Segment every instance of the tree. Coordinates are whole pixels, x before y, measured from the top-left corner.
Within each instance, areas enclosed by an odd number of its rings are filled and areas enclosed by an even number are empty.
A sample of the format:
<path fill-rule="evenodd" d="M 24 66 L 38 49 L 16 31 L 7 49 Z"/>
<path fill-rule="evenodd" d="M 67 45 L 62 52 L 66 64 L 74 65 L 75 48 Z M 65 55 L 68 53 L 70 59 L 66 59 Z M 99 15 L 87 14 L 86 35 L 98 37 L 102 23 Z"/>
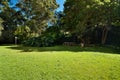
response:
<path fill-rule="evenodd" d="M 119 14 L 116 14 L 116 10 L 118 9 L 118 1 L 116 0 L 78 0 L 80 1 L 76 0 L 66 0 L 65 5 L 64 3 L 65 10 L 64 8 L 65 17 L 63 18 L 65 26 L 64 24 L 64 26 L 67 32 L 68 30 L 70 33 L 74 33 L 80 38 L 83 43 L 85 43 L 85 41 L 84 37 L 89 30 L 91 30 L 98 26 L 102 26 L 103 27 L 102 40 L 102 44 L 106 44 L 105 43 L 107 36 L 108 30 L 110 30 L 110 26 L 117 20 L 117 15 Z"/>
<path fill-rule="evenodd" d="M 32 31 L 39 34 L 40 35 L 42 31 L 44 31 L 46 27 L 47 25 L 48 27 L 48 22 L 53 22 L 54 18 L 54 15 L 55 9 L 59 6 L 57 5 L 55 0 L 20 0 L 18 4 L 16 5 L 19 9 L 19 11 L 21 11 L 25 18 L 26 19 L 24 23 L 23 21 L 23 25 L 25 26 L 29 26 Z"/>
<path fill-rule="evenodd" d="M 86 29 L 92 28 L 90 27 L 94 25 L 95 25 L 94 22 L 96 20 L 92 19 L 96 16 L 94 15 L 96 8 L 97 4 L 98 3 L 94 1 L 96 0 L 78 0 L 80 1 L 76 0 L 74 1 L 70 0 L 66 0 L 64 7 L 65 7 L 64 14 L 65 12 L 65 17 L 63 18 L 66 30 L 70 32 L 70 33 L 74 33 L 80 38 L 83 43 L 85 42 L 83 38 L 84 34 L 86 33 Z"/>
<path fill-rule="evenodd" d="M 14 40 L 14 33 L 17 23 L 15 22 L 15 18 L 14 14 L 16 13 L 16 9 L 15 11 L 9 4 L 10 3 L 9 0 L 2 0 L 0 3 L 0 18 L 5 22 L 2 23 L 3 25 L 4 30 L 2 32 L 2 38 L 3 40 L 1 41 L 8 42 L 13 42 Z"/>
<path fill-rule="evenodd" d="M 118 17 L 119 19 L 117 11 L 119 3 L 118 0 L 106 0 L 105 2 L 105 0 L 101 2 L 104 3 L 97 8 L 99 8 L 98 11 L 101 12 L 97 14 L 101 17 L 97 17 L 100 19 L 98 19 L 99 25 L 101 25 L 103 29 L 101 43 L 104 44 L 105 44 L 107 37 L 108 31 L 112 30 L 111 29 L 111 26 L 114 25 L 115 22 L 118 21 Z"/>
<path fill-rule="evenodd" d="M 10 38 L 10 42 L 15 40 L 13 40 L 15 36 L 14 33 L 15 33 L 20 30 L 20 29 L 22 25 L 22 29 L 27 27 L 29 27 L 30 31 L 31 34 L 36 33 L 37 35 L 41 35 L 42 31 L 44 31 L 48 25 L 48 22 L 53 22 L 55 20 L 54 15 L 55 9 L 59 6 L 57 5 L 55 0 L 46 0 L 48 1 L 42 0 L 19 0 L 19 2 L 14 6 L 10 6 L 10 0 L 1 0 L 0 3 L 0 17 L 4 20 L 3 25 L 4 29 L 2 37 L 4 37 L 4 39 L 9 41 Z M 24 32 L 23 30 L 23 34 L 25 34 Z M 26 34 L 27 36 L 27 33 Z"/>
<path fill-rule="evenodd" d="M 3 23 L 3 21 L 0 17 L 0 38 L 2 34 L 2 30 L 4 30 L 2 23 Z"/>

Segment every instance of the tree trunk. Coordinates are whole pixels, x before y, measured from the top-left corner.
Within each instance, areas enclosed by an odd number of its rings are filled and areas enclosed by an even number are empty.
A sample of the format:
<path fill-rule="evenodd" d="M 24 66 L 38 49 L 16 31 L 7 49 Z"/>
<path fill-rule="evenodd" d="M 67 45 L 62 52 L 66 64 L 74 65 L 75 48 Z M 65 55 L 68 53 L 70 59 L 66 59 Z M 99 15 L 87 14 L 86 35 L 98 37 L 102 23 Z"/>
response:
<path fill-rule="evenodd" d="M 108 33 L 108 30 L 105 28 L 104 27 L 102 34 L 102 39 L 101 43 L 104 45 L 106 42 L 107 37 Z"/>
<path fill-rule="evenodd" d="M 83 39 L 81 39 L 81 45 L 80 43 L 81 47 L 83 47 L 85 46 L 85 40 Z"/>

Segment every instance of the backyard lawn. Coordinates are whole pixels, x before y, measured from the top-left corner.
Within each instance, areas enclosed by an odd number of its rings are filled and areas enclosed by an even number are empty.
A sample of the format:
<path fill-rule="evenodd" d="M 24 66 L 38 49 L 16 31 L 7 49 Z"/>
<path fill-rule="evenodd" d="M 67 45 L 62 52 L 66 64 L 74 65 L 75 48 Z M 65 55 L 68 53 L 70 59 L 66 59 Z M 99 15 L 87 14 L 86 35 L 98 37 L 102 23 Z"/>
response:
<path fill-rule="evenodd" d="M 35 48 L 30 47 L 25 47 L 13 45 L 8 45 L 10 46 L 3 45 L 5 46 L 0 46 L 0 80 L 120 80 L 120 53 L 115 50 L 110 48 L 102 47 L 88 47 L 82 48 L 78 46 L 65 46 L 45 47 L 40 48 L 34 47 Z"/>

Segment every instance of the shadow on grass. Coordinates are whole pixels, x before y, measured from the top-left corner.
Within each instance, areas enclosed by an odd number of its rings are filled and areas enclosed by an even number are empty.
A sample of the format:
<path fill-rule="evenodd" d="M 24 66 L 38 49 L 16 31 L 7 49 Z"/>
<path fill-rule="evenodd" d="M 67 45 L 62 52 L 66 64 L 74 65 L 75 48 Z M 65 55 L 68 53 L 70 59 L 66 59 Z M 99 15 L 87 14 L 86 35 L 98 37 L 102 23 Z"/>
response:
<path fill-rule="evenodd" d="M 47 47 L 26 47 L 18 45 L 16 46 L 10 46 L 6 48 L 17 50 L 20 50 L 22 52 L 30 52 L 34 51 L 39 52 L 52 51 L 64 51 L 77 52 L 84 52 L 82 51 L 91 52 L 98 52 L 109 53 L 116 54 L 120 54 L 120 50 L 112 49 L 114 48 L 102 47 L 98 46 L 90 47 L 83 47 L 83 48 L 79 46 L 61 46 Z"/>

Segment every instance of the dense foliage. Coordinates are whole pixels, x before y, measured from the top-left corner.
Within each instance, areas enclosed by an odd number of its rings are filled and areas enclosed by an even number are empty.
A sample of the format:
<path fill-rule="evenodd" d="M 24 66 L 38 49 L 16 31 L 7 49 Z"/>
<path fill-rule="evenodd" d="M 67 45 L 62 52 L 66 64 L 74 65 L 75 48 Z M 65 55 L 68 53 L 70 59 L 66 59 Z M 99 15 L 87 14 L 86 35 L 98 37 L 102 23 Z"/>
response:
<path fill-rule="evenodd" d="M 66 0 L 64 6 L 64 12 L 59 11 L 61 12 L 54 11 L 57 9 L 58 5 L 55 0 L 20 0 L 15 4 L 17 5 L 12 5 L 10 0 L 1 0 L 0 3 L 0 43 L 14 43 L 15 41 L 15 37 L 17 37 L 17 42 L 28 46 L 41 46 L 39 47 L 46 46 L 50 46 L 63 44 L 65 42 L 73 42 L 78 45 L 81 43 L 87 46 L 87 45 L 94 44 L 104 44 L 115 45 L 120 46 L 120 39 L 118 39 L 120 35 L 119 30 L 120 32 L 120 1 L 118 0 L 70 0 Z"/>
<path fill-rule="evenodd" d="M 85 34 L 90 34 L 90 32 L 94 31 L 96 27 L 100 27 L 102 29 L 102 33 L 101 37 L 98 38 L 101 39 L 101 43 L 104 44 L 106 43 L 106 40 L 108 32 L 109 31 L 111 30 L 111 26 L 114 25 L 115 25 L 116 22 L 120 23 L 119 9 L 120 3 L 118 0 L 78 0 L 80 1 L 76 0 L 74 1 L 70 0 L 66 0 L 64 7 L 65 6 L 64 14 L 65 12 L 65 17 L 63 19 L 65 24 L 64 25 L 65 30 L 69 32 L 70 33 L 74 33 L 81 39 L 83 43 L 88 43 L 89 40 L 88 39 L 88 38 L 92 37 Z M 86 39 L 87 38 L 88 41 L 87 42 Z M 87 37 L 85 36 L 89 36 Z"/>
<path fill-rule="evenodd" d="M 46 30 L 46 29 L 48 26 L 48 22 L 50 23 L 54 23 L 55 21 L 54 13 L 56 8 L 59 6 L 57 5 L 55 0 L 50 0 L 46 1 L 40 0 L 20 0 L 16 5 L 12 6 L 10 3 L 10 1 L 6 0 L 2 0 L 0 3 L 0 18 L 2 18 L 4 22 L 0 24 L 3 24 L 4 31 L 2 31 L 2 34 L 0 42 L 9 43 L 13 43 L 14 41 L 14 37 L 17 36 L 20 42 L 21 42 L 27 39 L 28 38 L 40 36 L 42 35 L 41 33 Z M 1 28 L 0 31 L 3 29 L 0 27 Z"/>

